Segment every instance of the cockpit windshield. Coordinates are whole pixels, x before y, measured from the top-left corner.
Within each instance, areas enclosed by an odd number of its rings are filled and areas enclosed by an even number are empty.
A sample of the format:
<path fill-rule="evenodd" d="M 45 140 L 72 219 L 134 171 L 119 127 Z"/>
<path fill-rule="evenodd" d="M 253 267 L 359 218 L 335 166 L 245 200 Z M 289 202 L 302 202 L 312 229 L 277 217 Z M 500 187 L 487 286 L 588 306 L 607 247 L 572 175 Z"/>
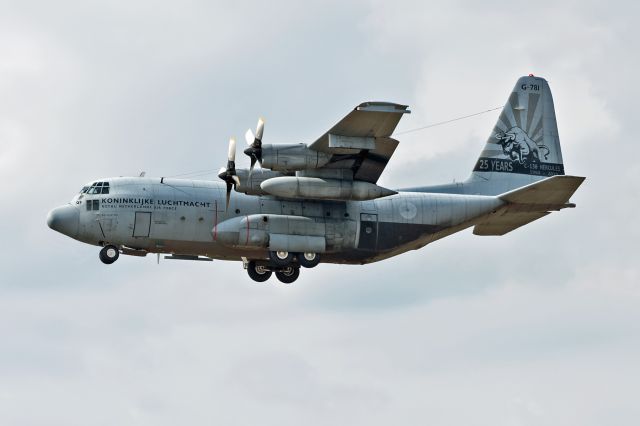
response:
<path fill-rule="evenodd" d="M 81 189 L 80 194 L 109 194 L 109 182 L 93 182 L 90 186 L 86 186 Z"/>

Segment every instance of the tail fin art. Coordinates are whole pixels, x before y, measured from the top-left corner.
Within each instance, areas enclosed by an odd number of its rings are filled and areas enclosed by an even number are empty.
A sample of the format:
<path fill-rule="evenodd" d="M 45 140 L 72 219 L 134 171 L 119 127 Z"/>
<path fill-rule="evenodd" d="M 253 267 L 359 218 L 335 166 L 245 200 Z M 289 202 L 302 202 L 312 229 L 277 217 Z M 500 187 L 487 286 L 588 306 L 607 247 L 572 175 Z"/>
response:
<path fill-rule="evenodd" d="M 546 79 L 529 75 L 518 80 L 493 129 L 467 183 L 471 186 L 480 186 L 484 189 L 482 193 L 498 194 L 555 175 L 565 175 L 552 95 Z"/>
<path fill-rule="evenodd" d="M 420 192 L 451 193 L 489 195 L 498 195 L 555 175 L 564 175 L 564 167 L 560 145 L 552 95 L 547 81 L 543 78 L 530 75 L 519 78 L 508 99 L 468 179 L 463 182 L 408 189 Z"/>

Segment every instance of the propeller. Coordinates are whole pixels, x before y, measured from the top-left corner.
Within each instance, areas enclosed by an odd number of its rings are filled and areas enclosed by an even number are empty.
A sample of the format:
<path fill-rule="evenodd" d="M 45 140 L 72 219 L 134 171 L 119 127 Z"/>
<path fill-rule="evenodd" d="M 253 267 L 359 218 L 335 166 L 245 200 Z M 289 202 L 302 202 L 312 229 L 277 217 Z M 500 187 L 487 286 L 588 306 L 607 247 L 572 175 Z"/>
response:
<path fill-rule="evenodd" d="M 240 185 L 240 180 L 236 174 L 235 164 L 236 142 L 235 138 L 231 138 L 229 142 L 228 159 L 227 166 L 221 168 L 218 174 L 219 178 L 226 182 L 226 209 L 228 210 L 230 198 L 231 189 L 237 187 L 235 186 Z"/>
<path fill-rule="evenodd" d="M 256 129 L 255 136 L 251 129 L 247 130 L 245 134 L 245 138 L 249 146 L 244 152 L 251 159 L 251 163 L 249 173 L 249 180 L 256 162 L 261 164 L 262 158 L 262 140 L 264 128 L 264 119 L 259 118 Z"/>

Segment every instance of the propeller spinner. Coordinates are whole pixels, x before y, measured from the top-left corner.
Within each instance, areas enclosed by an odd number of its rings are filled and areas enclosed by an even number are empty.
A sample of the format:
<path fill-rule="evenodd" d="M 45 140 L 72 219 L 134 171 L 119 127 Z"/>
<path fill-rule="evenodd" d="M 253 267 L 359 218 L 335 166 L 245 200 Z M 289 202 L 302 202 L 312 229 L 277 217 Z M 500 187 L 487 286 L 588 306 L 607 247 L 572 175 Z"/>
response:
<path fill-rule="evenodd" d="M 218 176 L 221 179 L 226 182 L 226 209 L 228 210 L 230 198 L 231 189 L 237 187 L 235 186 L 240 185 L 240 180 L 236 174 L 235 164 L 236 142 L 235 138 L 231 138 L 229 142 L 228 159 L 227 166 L 220 169 Z"/>
<path fill-rule="evenodd" d="M 262 139 L 264 128 L 264 120 L 261 118 L 259 118 L 256 129 L 255 136 L 251 129 L 247 130 L 245 134 L 245 138 L 249 146 L 248 148 L 244 150 L 245 154 L 250 157 L 251 161 L 249 176 L 250 177 L 256 162 L 259 162 L 261 165 L 262 157 Z"/>

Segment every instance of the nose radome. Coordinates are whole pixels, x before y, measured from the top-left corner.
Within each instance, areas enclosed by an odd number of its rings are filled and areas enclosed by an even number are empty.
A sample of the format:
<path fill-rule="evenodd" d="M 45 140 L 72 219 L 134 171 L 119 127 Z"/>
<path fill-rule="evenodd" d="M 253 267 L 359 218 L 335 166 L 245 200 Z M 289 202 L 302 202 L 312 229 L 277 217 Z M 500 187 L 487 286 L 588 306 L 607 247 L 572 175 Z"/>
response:
<path fill-rule="evenodd" d="M 71 205 L 66 205 L 64 206 L 58 207 L 49 212 L 47 219 L 47 225 L 52 229 L 70 237 L 74 237 L 78 234 L 79 224 L 79 209 Z"/>

